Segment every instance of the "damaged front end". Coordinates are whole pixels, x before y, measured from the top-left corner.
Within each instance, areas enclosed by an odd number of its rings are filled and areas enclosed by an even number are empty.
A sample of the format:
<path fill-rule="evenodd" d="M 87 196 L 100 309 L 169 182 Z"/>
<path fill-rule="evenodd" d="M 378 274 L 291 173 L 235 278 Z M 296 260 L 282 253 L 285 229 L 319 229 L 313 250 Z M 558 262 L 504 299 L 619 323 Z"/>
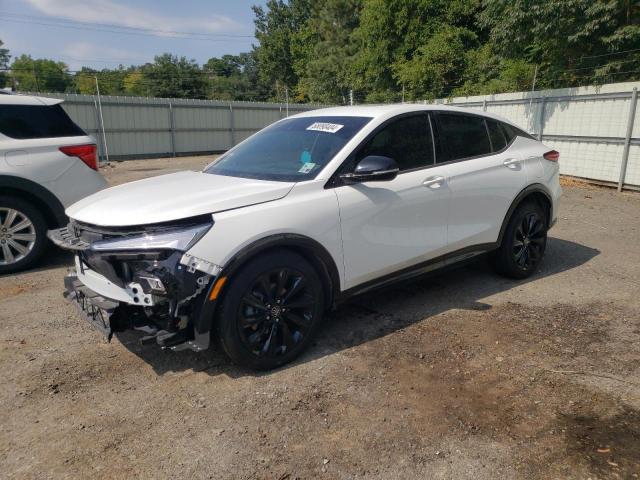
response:
<path fill-rule="evenodd" d="M 114 333 L 127 330 L 142 332 L 141 343 L 157 342 L 161 346 L 176 350 L 189 348 L 198 351 L 209 346 L 209 331 L 204 332 L 195 325 L 203 312 L 207 291 L 221 268 L 205 260 L 192 257 L 186 253 L 214 225 L 211 216 L 202 216 L 169 223 L 131 227 L 108 228 L 71 221 L 67 227 L 49 231 L 49 237 L 56 245 L 75 252 L 75 270 L 70 272 L 65 279 L 66 297 L 77 305 L 89 322 L 110 340 Z"/>

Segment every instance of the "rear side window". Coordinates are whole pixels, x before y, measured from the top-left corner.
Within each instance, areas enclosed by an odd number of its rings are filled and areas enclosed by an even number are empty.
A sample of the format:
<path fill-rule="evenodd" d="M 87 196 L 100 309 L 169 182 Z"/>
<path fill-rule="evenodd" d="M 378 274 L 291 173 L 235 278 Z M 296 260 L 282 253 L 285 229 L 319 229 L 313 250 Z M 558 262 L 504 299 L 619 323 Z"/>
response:
<path fill-rule="evenodd" d="M 533 139 L 533 137 L 527 133 L 522 130 L 511 125 L 506 123 L 500 122 L 500 126 L 501 126 L 507 139 L 507 143 L 510 143 L 515 137 L 520 136 L 526 138 Z"/>
<path fill-rule="evenodd" d="M 494 152 L 500 151 L 506 147 L 508 142 L 507 141 L 503 131 L 500 127 L 497 121 L 486 119 L 487 125 L 488 130 L 492 148 Z"/>
<path fill-rule="evenodd" d="M 377 155 L 390 157 L 396 161 L 401 171 L 428 166 L 434 164 L 434 151 L 428 115 L 416 115 L 398 119 L 387 125 L 381 130 L 358 152 L 357 161 L 369 155 Z"/>
<path fill-rule="evenodd" d="M 45 106 L 29 105 L 0 105 L 0 133 L 15 139 L 30 139 L 79 136 L 86 135 L 84 131 L 74 123 L 64 111 L 60 105 Z"/>
<path fill-rule="evenodd" d="M 483 117 L 460 114 L 451 114 L 441 113 L 438 115 L 441 128 L 440 134 L 444 148 L 449 150 L 450 160 L 454 160 L 478 156 L 486 155 L 491 153 L 491 146 L 487 130 Z"/>

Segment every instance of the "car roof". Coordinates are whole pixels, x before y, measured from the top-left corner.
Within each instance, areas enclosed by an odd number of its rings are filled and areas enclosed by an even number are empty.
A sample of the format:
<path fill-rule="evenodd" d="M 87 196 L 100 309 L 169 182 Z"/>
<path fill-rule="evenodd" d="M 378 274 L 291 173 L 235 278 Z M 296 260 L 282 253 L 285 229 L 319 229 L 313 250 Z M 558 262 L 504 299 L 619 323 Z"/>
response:
<path fill-rule="evenodd" d="M 475 109 L 438 104 L 385 104 L 383 105 L 365 105 L 333 107 L 306 111 L 295 115 L 295 117 L 339 116 L 355 116 L 368 117 L 382 120 L 393 117 L 400 114 L 424 111 L 447 111 L 480 115 L 507 123 L 520 128 L 510 120 L 495 114 Z"/>
<path fill-rule="evenodd" d="M 46 106 L 55 105 L 64 101 L 62 99 L 43 97 L 29 95 L 11 94 L 6 95 L 0 95 L 0 105 L 17 105 L 40 106 Z"/>

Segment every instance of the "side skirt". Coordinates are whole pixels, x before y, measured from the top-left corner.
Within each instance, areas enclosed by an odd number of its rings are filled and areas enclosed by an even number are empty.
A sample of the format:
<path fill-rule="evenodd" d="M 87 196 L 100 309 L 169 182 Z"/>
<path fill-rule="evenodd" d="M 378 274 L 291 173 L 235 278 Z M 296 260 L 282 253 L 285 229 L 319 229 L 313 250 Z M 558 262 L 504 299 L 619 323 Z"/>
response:
<path fill-rule="evenodd" d="M 499 244 L 497 242 L 476 245 L 464 248 L 397 271 L 379 278 L 355 286 L 342 292 L 335 303 L 340 304 L 352 297 L 391 284 L 417 277 L 450 266 L 462 263 L 483 254 L 498 248 Z"/>

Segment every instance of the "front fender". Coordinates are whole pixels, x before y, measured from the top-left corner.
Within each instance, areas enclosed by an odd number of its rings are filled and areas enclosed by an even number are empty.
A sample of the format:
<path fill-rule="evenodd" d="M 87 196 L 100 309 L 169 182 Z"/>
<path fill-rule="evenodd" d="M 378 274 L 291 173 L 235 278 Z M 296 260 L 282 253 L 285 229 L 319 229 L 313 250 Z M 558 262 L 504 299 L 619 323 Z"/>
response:
<path fill-rule="evenodd" d="M 230 259 L 220 272 L 210 283 L 196 310 L 193 320 L 194 340 L 199 349 L 205 349 L 209 347 L 210 338 L 214 325 L 217 305 L 224 297 L 226 289 L 236 272 L 245 264 L 253 258 L 274 249 L 291 249 L 299 253 L 309 261 L 317 270 L 323 282 L 325 289 L 325 303 L 328 308 L 332 306 L 340 291 L 340 281 L 338 269 L 329 252 L 318 242 L 308 237 L 292 234 L 279 234 L 265 237 L 246 246 Z"/>

